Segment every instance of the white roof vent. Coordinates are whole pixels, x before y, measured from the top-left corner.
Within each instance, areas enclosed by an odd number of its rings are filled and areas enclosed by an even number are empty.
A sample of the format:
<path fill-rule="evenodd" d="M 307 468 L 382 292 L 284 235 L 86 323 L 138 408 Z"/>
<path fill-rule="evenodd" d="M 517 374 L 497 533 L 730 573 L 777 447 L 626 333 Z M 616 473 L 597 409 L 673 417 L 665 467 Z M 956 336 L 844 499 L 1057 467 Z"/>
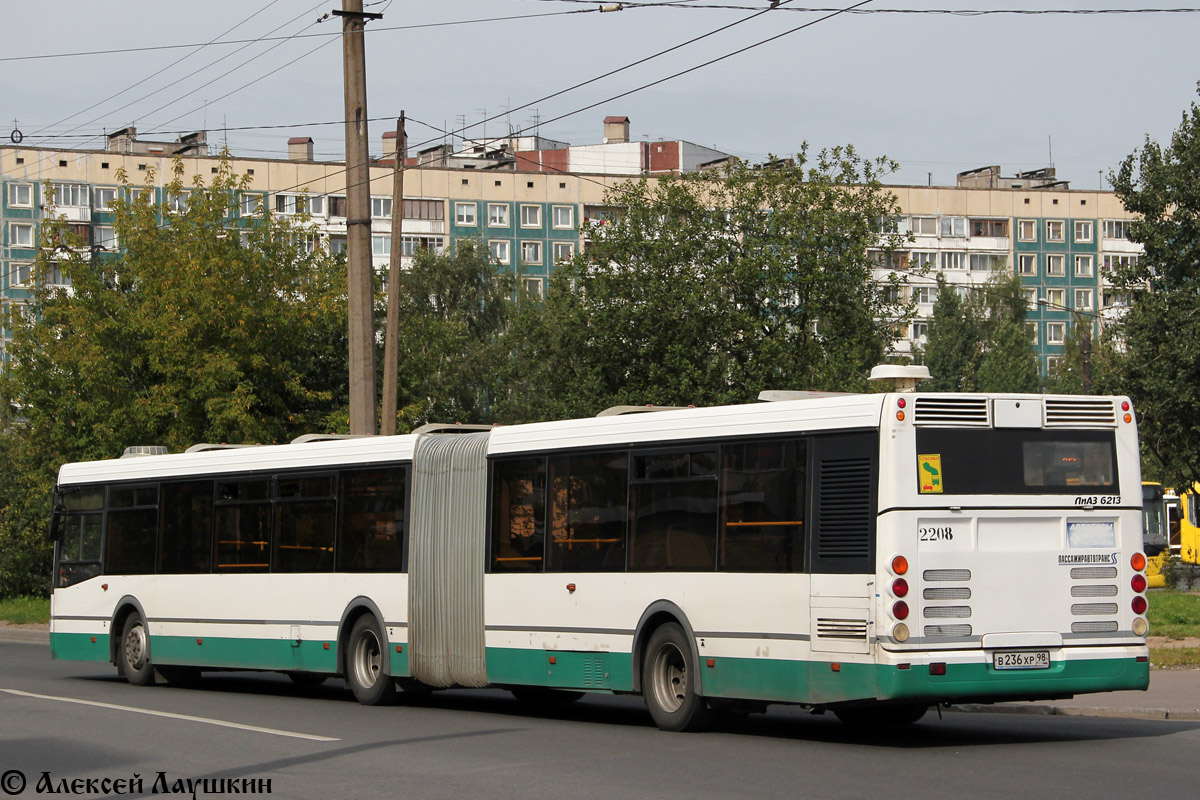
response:
<path fill-rule="evenodd" d="M 891 381 L 898 392 L 911 392 L 915 390 L 917 383 L 930 378 L 928 367 L 920 365 L 884 365 L 873 366 L 869 380 L 874 381 Z"/>
<path fill-rule="evenodd" d="M 168 451 L 167 447 L 159 445 L 155 446 L 144 445 L 142 446 L 128 446 L 124 451 L 121 458 L 126 458 L 146 456 L 166 455 Z"/>

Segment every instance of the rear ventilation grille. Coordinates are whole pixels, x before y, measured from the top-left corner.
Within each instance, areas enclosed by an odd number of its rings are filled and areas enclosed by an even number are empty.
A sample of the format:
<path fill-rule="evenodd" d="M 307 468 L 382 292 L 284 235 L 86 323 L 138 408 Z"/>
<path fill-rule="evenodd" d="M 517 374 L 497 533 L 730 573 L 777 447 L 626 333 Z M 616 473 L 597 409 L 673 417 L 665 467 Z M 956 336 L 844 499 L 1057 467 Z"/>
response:
<path fill-rule="evenodd" d="M 1118 631 L 1118 623 L 1115 621 L 1092 621 L 1090 622 L 1075 622 L 1071 624 L 1071 633 L 1110 633 Z"/>
<path fill-rule="evenodd" d="M 1116 614 L 1118 610 L 1117 604 L 1113 603 L 1080 603 L 1071 605 L 1071 613 L 1077 616 L 1100 615 L 1105 615 Z"/>
<path fill-rule="evenodd" d="M 1075 567 L 1070 570 L 1070 578 L 1076 580 L 1099 579 L 1109 579 L 1116 578 L 1118 573 L 1116 567 Z"/>
<path fill-rule="evenodd" d="M 958 625 L 927 625 L 923 628 L 925 637 L 964 637 L 971 636 L 973 631 L 972 626 L 968 624 L 960 624 Z"/>
<path fill-rule="evenodd" d="M 1114 585 L 1085 585 L 1071 586 L 1071 596 L 1082 598 L 1109 597 L 1116 597 L 1119 589 Z"/>
<path fill-rule="evenodd" d="M 1088 425 L 1116 425 L 1116 411 L 1113 401 L 1108 399 L 1088 399 L 1045 398 L 1045 427 Z"/>
<path fill-rule="evenodd" d="M 933 569 L 931 570 L 925 570 L 922 574 L 924 580 L 928 582 L 968 581 L 972 578 L 970 569 Z"/>
<path fill-rule="evenodd" d="M 985 397 L 974 398 L 970 397 L 917 397 L 914 404 L 914 424 L 923 425 L 965 426 L 986 427 L 990 425 L 989 405 Z"/>
<path fill-rule="evenodd" d="M 865 641 L 867 637 L 867 624 L 866 620 L 833 618 L 817 618 L 817 638 L 861 641 Z"/>
<path fill-rule="evenodd" d="M 924 600 L 963 600 L 970 599 L 972 595 L 970 587 L 946 587 L 944 588 L 925 588 L 922 595 Z"/>
<path fill-rule="evenodd" d="M 970 618 L 972 609 L 968 606 L 935 606 L 933 607 L 925 607 L 922 614 L 927 618 Z"/>
<path fill-rule="evenodd" d="M 819 486 L 820 522 L 818 537 L 818 550 L 820 559 L 868 559 L 871 554 L 871 515 L 869 506 L 865 499 L 871 495 L 871 462 L 868 457 L 823 461 L 821 465 L 821 481 Z"/>

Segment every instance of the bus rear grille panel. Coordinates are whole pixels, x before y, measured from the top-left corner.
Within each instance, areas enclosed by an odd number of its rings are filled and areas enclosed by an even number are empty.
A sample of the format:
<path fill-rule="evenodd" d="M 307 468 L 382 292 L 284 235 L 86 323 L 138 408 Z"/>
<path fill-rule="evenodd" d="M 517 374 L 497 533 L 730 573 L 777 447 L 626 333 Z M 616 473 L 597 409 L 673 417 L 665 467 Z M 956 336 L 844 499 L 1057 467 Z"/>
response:
<path fill-rule="evenodd" d="M 1116 411 L 1112 400 L 1086 399 L 1046 398 L 1045 405 L 1045 427 L 1086 425 L 1091 424 L 1116 425 Z"/>
<path fill-rule="evenodd" d="M 970 624 L 953 624 L 949 625 L 926 625 L 923 630 L 926 637 L 966 637 L 972 635 L 973 629 Z"/>
<path fill-rule="evenodd" d="M 923 571 L 922 576 L 924 581 L 929 582 L 963 582 L 971 580 L 971 570 L 967 569 L 931 569 Z"/>
<path fill-rule="evenodd" d="M 817 634 L 818 638 L 863 641 L 867 640 L 867 624 L 866 620 L 840 618 L 817 618 Z"/>
<path fill-rule="evenodd" d="M 1081 584 L 1083 585 L 1075 585 L 1071 587 L 1071 596 L 1079 598 L 1112 597 L 1118 596 L 1118 587 L 1113 585 Z"/>
<path fill-rule="evenodd" d="M 970 618 L 972 609 L 968 606 L 926 606 L 923 611 L 924 617 L 929 619 L 936 618 Z"/>
<path fill-rule="evenodd" d="M 837 460 L 827 460 L 821 463 L 821 481 L 818 488 L 820 508 L 820 526 L 817 545 L 819 557 L 823 559 L 865 559 L 871 556 L 871 518 L 870 509 L 864 499 L 869 496 L 871 485 L 871 462 L 869 457 Z"/>
<path fill-rule="evenodd" d="M 917 397 L 914 403 L 914 424 L 986 427 L 990 425 L 989 403 L 986 398 L 957 398 Z"/>
<path fill-rule="evenodd" d="M 1070 571 L 1070 577 L 1075 580 L 1102 579 L 1109 579 L 1116 578 L 1118 573 L 1116 567 L 1073 567 Z"/>
<path fill-rule="evenodd" d="M 924 600 L 966 600 L 971 598 L 972 592 L 969 587 L 929 587 L 924 589 L 922 595 Z"/>
<path fill-rule="evenodd" d="M 1088 621 L 1086 622 L 1075 622 L 1071 624 L 1071 633 L 1112 633 L 1118 631 L 1118 623 L 1115 621 Z"/>
<path fill-rule="evenodd" d="M 1072 615 L 1081 616 L 1087 616 L 1110 615 L 1118 613 L 1118 607 L 1116 603 L 1078 603 L 1071 606 L 1071 611 Z"/>

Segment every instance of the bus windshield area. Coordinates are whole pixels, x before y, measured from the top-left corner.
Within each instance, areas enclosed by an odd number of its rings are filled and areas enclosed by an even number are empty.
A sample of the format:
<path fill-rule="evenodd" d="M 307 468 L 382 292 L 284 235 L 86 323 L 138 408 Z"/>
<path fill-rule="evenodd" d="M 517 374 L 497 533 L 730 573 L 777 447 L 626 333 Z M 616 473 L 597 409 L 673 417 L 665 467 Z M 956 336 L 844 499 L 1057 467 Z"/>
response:
<path fill-rule="evenodd" d="M 918 428 L 916 432 L 918 484 L 918 493 L 977 494 L 1076 494 L 1083 491 L 1099 494 L 1118 494 L 1119 486 L 1116 465 L 1115 433 L 1111 431 L 1072 431 L 1029 429 L 974 429 Z M 937 484 L 923 479 L 922 472 L 933 468 L 939 472 Z"/>

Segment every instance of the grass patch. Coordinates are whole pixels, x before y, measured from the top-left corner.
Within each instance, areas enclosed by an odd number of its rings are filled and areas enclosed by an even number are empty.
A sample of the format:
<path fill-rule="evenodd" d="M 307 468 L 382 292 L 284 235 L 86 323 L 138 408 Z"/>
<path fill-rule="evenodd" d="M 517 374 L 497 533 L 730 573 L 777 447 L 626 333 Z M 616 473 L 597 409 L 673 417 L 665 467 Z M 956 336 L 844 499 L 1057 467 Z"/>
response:
<path fill-rule="evenodd" d="M 1150 628 L 1149 633 L 1153 636 L 1163 636 L 1173 639 L 1182 639 L 1190 637 L 1200 637 L 1200 594 L 1168 590 L 1152 591 L 1148 596 L 1149 606 L 1147 616 Z"/>
<path fill-rule="evenodd" d="M 1150 662 L 1152 667 L 1164 669 L 1200 669 L 1200 648 L 1150 648 Z"/>
<path fill-rule="evenodd" d="M 15 624 L 31 624 L 48 622 L 50 617 L 50 599 L 43 597 L 30 597 L 26 596 L 0 600 L 0 619 Z"/>

